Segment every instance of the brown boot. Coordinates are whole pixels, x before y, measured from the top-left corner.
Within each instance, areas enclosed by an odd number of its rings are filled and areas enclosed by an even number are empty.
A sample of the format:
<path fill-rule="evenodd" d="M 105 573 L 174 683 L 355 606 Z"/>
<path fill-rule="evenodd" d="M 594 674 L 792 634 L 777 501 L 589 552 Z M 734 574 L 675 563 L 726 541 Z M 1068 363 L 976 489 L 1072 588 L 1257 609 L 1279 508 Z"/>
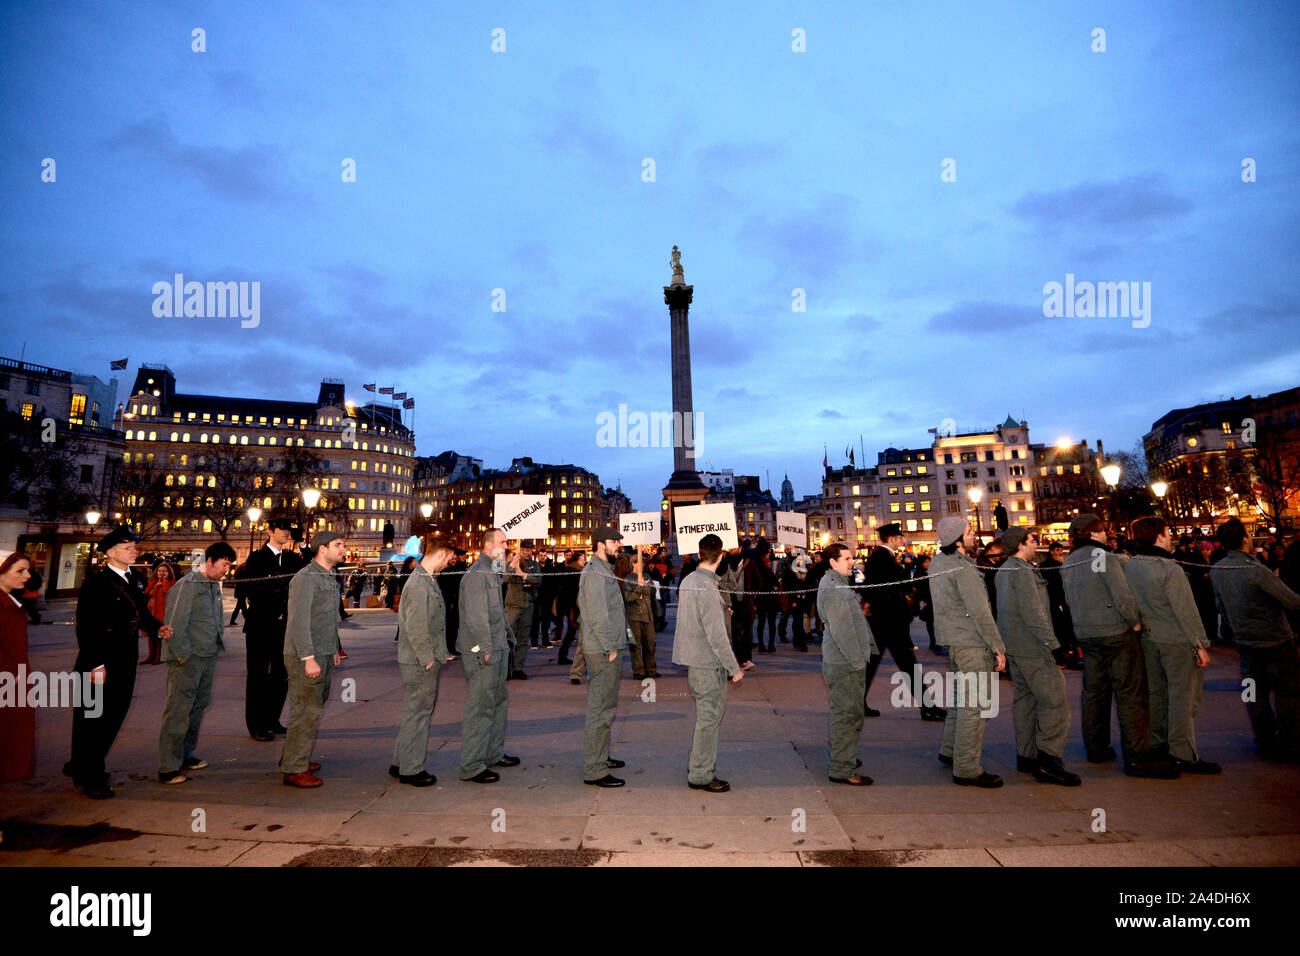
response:
<path fill-rule="evenodd" d="M 300 788 L 315 788 L 323 785 L 323 781 L 309 770 L 293 774 L 284 774 L 283 779 L 283 785 Z"/>

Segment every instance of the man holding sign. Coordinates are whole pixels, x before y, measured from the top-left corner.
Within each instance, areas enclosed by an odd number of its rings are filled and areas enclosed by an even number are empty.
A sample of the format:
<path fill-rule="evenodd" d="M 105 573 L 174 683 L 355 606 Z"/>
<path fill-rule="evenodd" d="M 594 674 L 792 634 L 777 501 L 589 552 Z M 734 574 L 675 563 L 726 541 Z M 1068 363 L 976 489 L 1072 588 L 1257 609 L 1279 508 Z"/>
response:
<path fill-rule="evenodd" d="M 580 577 L 578 599 L 582 648 L 587 664 L 589 683 L 584 742 L 584 780 L 586 784 L 608 788 L 624 786 L 625 781 L 610 774 L 609 770 L 624 767 L 624 762 L 610 758 L 612 723 L 616 712 L 622 648 L 629 643 L 631 636 L 626 619 L 622 590 L 611 566 L 617 555 L 622 535 L 614 528 L 597 528 L 592 535 L 593 558 L 584 568 Z"/>

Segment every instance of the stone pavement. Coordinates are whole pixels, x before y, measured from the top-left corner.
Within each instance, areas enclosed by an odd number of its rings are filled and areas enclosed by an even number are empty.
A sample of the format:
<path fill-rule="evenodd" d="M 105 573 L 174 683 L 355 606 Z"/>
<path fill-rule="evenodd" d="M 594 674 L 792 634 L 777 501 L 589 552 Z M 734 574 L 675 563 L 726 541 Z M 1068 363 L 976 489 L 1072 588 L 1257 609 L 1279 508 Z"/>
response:
<path fill-rule="evenodd" d="M 337 672 L 315 754 L 326 786 L 308 792 L 283 787 L 276 766 L 281 744 L 252 742 L 243 728 L 243 631 L 230 627 L 199 752 L 212 765 L 178 787 L 157 783 L 156 760 L 165 666 L 141 667 L 131 712 L 108 761 L 118 796 L 109 802 L 85 799 L 59 771 L 68 754 L 71 711 L 52 709 L 38 713 L 38 768 L 34 780 L 0 785 L 0 865 L 438 865 L 442 864 L 1127 866 L 1292 865 L 1300 862 L 1300 766 L 1267 763 L 1254 754 L 1232 650 L 1216 649 L 1198 727 L 1203 754 L 1225 766 L 1223 776 L 1165 781 L 1128 778 L 1117 764 L 1087 765 L 1078 735 L 1080 673 L 1067 672 L 1073 715 L 1066 765 L 1084 777 L 1083 787 L 1068 789 L 1037 783 L 1016 771 L 1010 682 L 1001 682 L 1001 714 L 986 728 L 985 767 L 1007 779 L 1000 791 L 958 788 L 935 758 L 942 726 L 888 705 L 892 659 L 884 664 L 872 690 L 872 703 L 885 713 L 865 724 L 860 754 L 875 786 L 854 789 L 827 781 L 826 696 L 817 644 L 805 655 L 782 643 L 774 655 L 761 654 L 741 686 L 730 685 L 717 771 L 734 789 L 720 796 L 689 790 L 685 778 L 694 715 L 684 670 L 671 665 L 671 629 L 660 636 L 656 700 L 646 700 L 627 663 L 613 735 L 615 755 L 627 761 L 626 788 L 605 791 L 581 783 L 581 754 L 586 686 L 573 686 L 550 650 L 530 653 L 529 680 L 511 682 L 507 750 L 524 760 L 488 787 L 456 780 L 465 683 L 459 662 L 444 669 L 426 766 L 440 781 L 426 790 L 401 785 L 387 776 L 402 696 L 395 652 L 396 614 L 357 611 L 340 632 L 349 657 Z M 76 654 L 70 602 L 58 602 L 30 637 L 32 670 L 69 670 Z M 921 651 L 922 665 L 946 668 L 946 660 Z M 1093 831 L 1098 809 L 1105 812 L 1105 830 Z M 927 639 L 919 623 L 912 636 L 923 649 Z"/>

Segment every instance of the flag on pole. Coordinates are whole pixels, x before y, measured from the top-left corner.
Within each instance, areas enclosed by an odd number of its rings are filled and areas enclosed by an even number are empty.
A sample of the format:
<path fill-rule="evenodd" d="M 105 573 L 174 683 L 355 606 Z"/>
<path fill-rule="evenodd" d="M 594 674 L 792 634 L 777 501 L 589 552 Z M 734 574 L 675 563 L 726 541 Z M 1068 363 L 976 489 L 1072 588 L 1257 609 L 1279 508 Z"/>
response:
<path fill-rule="evenodd" d="M 403 400 L 407 398 L 407 393 L 403 392 L 398 392 L 393 394 L 393 400 Z"/>
<path fill-rule="evenodd" d="M 854 450 L 850 448 L 849 453 L 849 460 L 851 465 L 856 466 L 854 454 Z"/>
<path fill-rule="evenodd" d="M 381 387 L 377 390 L 379 394 L 383 394 L 392 395 L 394 391 L 394 387 Z"/>
<path fill-rule="evenodd" d="M 375 382 L 370 384 L 363 384 L 363 389 L 370 392 L 375 392 L 376 386 Z"/>
<path fill-rule="evenodd" d="M 129 357 L 118 360 L 111 361 L 110 366 L 112 370 L 125 370 L 128 365 Z"/>
<path fill-rule="evenodd" d="M 406 399 L 403 403 L 403 409 L 413 409 L 415 406 L 415 399 L 412 397 Z"/>

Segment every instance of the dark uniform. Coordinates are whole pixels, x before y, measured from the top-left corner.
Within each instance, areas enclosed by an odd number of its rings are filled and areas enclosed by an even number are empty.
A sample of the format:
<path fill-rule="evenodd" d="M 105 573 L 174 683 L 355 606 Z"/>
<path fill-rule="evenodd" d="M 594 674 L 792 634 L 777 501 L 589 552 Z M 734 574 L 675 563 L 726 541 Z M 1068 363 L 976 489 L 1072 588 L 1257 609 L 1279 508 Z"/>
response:
<path fill-rule="evenodd" d="M 300 555 L 287 548 L 277 555 L 268 545 L 252 554 L 244 566 L 244 585 L 248 606 L 245 612 L 245 625 L 247 664 L 245 715 L 247 730 L 254 737 L 279 731 L 280 720 L 288 690 L 287 675 L 283 659 L 290 579 L 306 563 Z"/>
<path fill-rule="evenodd" d="M 109 777 L 105 765 L 106 758 L 124 721 L 132 700 L 137 667 L 138 634 L 141 630 L 155 639 L 162 623 L 149 613 L 141 579 L 129 569 L 124 576 L 106 564 L 101 570 L 87 577 L 80 589 L 76 612 L 76 634 L 79 651 L 75 666 L 76 672 L 85 673 L 101 666 L 105 668 L 104 683 L 98 688 L 103 700 L 103 709 L 98 717 L 88 718 L 83 708 L 74 709 L 71 761 L 64 771 L 73 777 L 74 784 L 90 791 L 107 789 Z"/>
<path fill-rule="evenodd" d="M 869 661 L 866 669 L 864 693 L 864 711 L 870 713 L 867 697 L 873 677 L 878 669 L 886 649 L 890 652 L 899 670 L 904 675 L 915 700 L 921 700 L 921 687 L 911 687 L 916 660 L 910 635 L 912 612 L 908 599 L 912 589 L 908 574 L 895 559 L 894 553 L 888 546 L 880 545 L 871 552 L 864 566 L 864 583 L 870 585 L 893 585 L 867 588 L 858 593 L 867 601 L 870 610 L 869 623 L 879 650 Z M 944 720 L 947 714 L 942 709 L 922 706 L 921 715 L 926 720 Z"/>

